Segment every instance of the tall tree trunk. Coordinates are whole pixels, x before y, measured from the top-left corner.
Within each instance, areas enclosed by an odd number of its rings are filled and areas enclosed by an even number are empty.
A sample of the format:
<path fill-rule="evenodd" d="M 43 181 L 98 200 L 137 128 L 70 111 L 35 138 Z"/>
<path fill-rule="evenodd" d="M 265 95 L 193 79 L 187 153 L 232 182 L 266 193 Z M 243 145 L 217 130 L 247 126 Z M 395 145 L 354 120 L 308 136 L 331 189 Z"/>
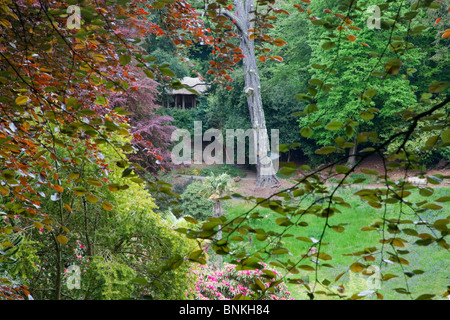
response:
<path fill-rule="evenodd" d="M 85 235 L 87 252 L 86 252 L 88 257 L 92 257 L 93 255 L 93 247 L 90 240 L 89 233 L 89 227 L 88 216 L 87 203 L 86 199 L 83 195 L 83 199 L 84 217 L 84 231 Z"/>
<path fill-rule="evenodd" d="M 353 142 L 354 144 L 354 146 L 350 149 L 349 154 L 348 160 L 348 164 L 353 167 L 356 163 L 356 159 L 357 147 L 357 138 L 355 137 Z"/>
<path fill-rule="evenodd" d="M 236 26 L 240 40 L 240 47 L 244 56 L 243 61 L 245 80 L 245 86 L 244 90 L 246 95 L 253 129 L 256 134 L 255 141 L 257 179 L 255 184 L 258 186 L 268 186 L 280 183 L 275 171 L 272 160 L 269 156 L 270 148 L 261 96 L 260 80 L 256 61 L 254 40 L 250 39 L 248 30 L 252 28 L 254 16 L 254 0 L 234 0 L 235 8 L 235 16 L 231 13 L 227 11 L 221 11 L 221 13 L 231 19 Z"/>
<path fill-rule="evenodd" d="M 55 294 L 54 299 L 57 300 L 61 300 L 62 282 L 62 261 L 61 248 L 60 244 L 57 239 L 55 234 L 52 232 L 51 234 L 55 245 L 56 261 L 56 267 L 55 288 Z"/>

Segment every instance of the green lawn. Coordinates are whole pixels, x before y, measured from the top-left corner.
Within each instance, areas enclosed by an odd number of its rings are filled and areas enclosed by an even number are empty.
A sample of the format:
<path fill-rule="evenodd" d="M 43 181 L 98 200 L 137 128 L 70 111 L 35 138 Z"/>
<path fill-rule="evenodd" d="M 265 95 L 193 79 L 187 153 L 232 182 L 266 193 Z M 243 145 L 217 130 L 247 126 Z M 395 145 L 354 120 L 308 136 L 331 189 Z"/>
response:
<path fill-rule="evenodd" d="M 336 276 L 348 270 L 349 266 L 362 256 L 343 256 L 344 253 L 352 253 L 371 247 L 381 248 L 380 240 L 382 236 L 381 231 L 361 231 L 362 227 L 370 225 L 377 221 L 381 221 L 385 208 L 379 209 L 372 208 L 353 194 L 354 190 L 342 190 L 340 196 L 350 203 L 353 208 L 342 208 L 342 214 L 334 214 L 329 221 L 329 225 L 347 224 L 341 234 L 328 227 L 323 240 L 328 245 L 322 246 L 321 251 L 331 255 L 332 259 L 321 264 L 330 263 L 334 268 L 323 267 L 319 268 L 318 277 L 320 281 L 327 279 L 331 281 L 331 285 L 344 285 L 346 294 L 351 294 L 367 290 L 366 280 L 368 276 L 361 273 L 346 272 L 335 284 Z M 410 265 L 382 263 L 381 274 L 394 274 L 399 276 L 382 282 L 379 292 L 387 299 L 409 299 L 412 297 L 398 292 L 394 289 L 402 288 L 409 289 L 414 299 L 425 293 L 435 294 L 440 300 L 450 282 L 449 262 L 450 255 L 448 251 L 434 243 L 428 246 L 419 246 L 413 243 L 419 238 L 402 233 L 396 237 L 406 240 L 403 247 L 395 249 L 411 251 L 400 256 L 408 261 Z M 297 262 L 301 255 L 305 254 L 312 243 L 294 239 L 298 236 L 319 239 L 326 219 L 311 215 L 304 215 L 301 220 L 309 224 L 303 227 L 298 226 L 292 228 L 287 232 L 294 236 L 282 238 L 283 244 L 293 255 L 285 257 Z M 265 219 L 253 220 L 250 225 L 254 228 L 260 228 L 280 232 L 285 228 L 278 226 L 275 222 L 281 215 L 267 208 L 258 208 L 257 211 L 264 215 Z M 440 203 L 444 208 L 437 211 L 427 211 L 421 214 L 422 219 L 432 223 L 437 219 L 448 218 L 450 211 L 450 202 Z M 250 209 L 251 205 L 244 203 L 235 204 L 228 211 L 228 217 L 235 217 Z M 303 286 L 288 284 L 295 299 L 308 299 Z M 235 244 L 246 246 L 249 253 L 263 247 L 267 243 L 259 241 L 254 236 L 251 245 L 247 242 Z M 415 230 L 419 233 L 431 232 L 426 226 L 411 224 L 401 224 L 400 229 L 410 228 Z M 435 189 L 434 195 L 426 200 L 431 200 L 450 195 L 450 188 Z M 389 206 L 386 218 L 398 218 L 399 210 L 399 205 Z M 315 278 L 315 272 L 301 271 L 296 276 L 313 282 Z M 375 261 L 359 261 L 368 266 L 380 266 L 381 253 L 374 253 Z M 400 219 L 417 221 L 418 217 L 406 208 Z M 418 202 L 424 199 L 413 192 L 407 199 L 412 202 Z M 390 258 L 386 251 L 393 252 L 391 246 L 387 245 L 384 252 L 383 259 Z M 316 295 L 317 299 L 331 299 L 336 297 Z M 313 265 L 309 258 L 300 264 Z M 411 273 L 416 270 L 424 270 L 423 274 Z M 394 236 L 386 232 L 386 239 Z M 371 300 L 375 295 L 364 297 Z M 321 290 L 319 285 L 316 290 Z"/>

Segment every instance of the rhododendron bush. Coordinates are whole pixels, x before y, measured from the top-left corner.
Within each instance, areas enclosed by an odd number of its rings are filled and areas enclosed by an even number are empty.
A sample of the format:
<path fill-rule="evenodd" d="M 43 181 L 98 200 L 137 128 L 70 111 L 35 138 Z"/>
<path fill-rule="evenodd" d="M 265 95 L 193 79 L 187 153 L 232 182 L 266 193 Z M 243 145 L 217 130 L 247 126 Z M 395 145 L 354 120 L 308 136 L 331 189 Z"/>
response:
<path fill-rule="evenodd" d="M 265 267 L 264 271 L 275 274 L 276 278 L 271 280 L 262 270 L 236 270 L 235 266 L 230 264 L 224 264 L 224 269 L 216 269 L 211 266 L 204 265 L 200 265 L 191 268 L 191 275 L 195 281 L 195 285 L 187 295 L 188 298 L 202 300 L 227 300 L 245 297 L 266 300 L 286 300 L 291 299 L 291 294 L 288 290 L 286 285 L 281 282 L 277 282 L 279 275 L 276 271 Z M 264 285 L 266 289 L 263 294 L 261 290 L 255 288 L 258 284 Z"/>

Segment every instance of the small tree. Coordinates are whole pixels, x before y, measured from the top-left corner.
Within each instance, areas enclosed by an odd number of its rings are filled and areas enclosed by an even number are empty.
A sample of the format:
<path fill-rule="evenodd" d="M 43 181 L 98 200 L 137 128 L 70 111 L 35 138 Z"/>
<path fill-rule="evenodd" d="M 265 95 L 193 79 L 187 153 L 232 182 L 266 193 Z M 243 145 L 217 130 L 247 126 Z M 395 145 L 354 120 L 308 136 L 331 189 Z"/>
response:
<path fill-rule="evenodd" d="M 213 210 L 213 216 L 218 217 L 222 216 L 223 212 L 222 200 L 220 198 L 222 197 L 232 189 L 232 180 L 230 175 L 224 173 L 218 176 L 212 175 L 213 176 L 206 177 L 204 181 L 204 191 L 202 192 L 204 196 L 208 197 L 209 200 L 214 201 Z"/>
<path fill-rule="evenodd" d="M 178 208 L 182 210 L 182 215 L 184 216 L 188 215 L 198 220 L 206 220 L 207 217 L 211 215 L 211 211 L 212 207 L 211 202 L 207 200 L 203 194 L 204 190 L 203 184 L 199 181 L 195 181 L 187 186 L 185 191 L 181 194 L 181 198 L 180 200 L 181 204 Z"/>
<path fill-rule="evenodd" d="M 203 196 L 208 197 L 209 201 L 213 201 L 213 217 L 220 218 L 223 214 L 223 204 L 221 198 L 227 193 L 231 191 L 232 187 L 232 180 L 230 175 L 224 173 L 218 176 L 213 175 L 205 178 L 203 188 L 204 186 Z M 222 231 L 219 229 L 216 236 L 216 241 L 222 240 Z M 220 269 L 223 265 L 223 261 L 221 256 L 219 256 L 218 262 L 218 266 Z"/>

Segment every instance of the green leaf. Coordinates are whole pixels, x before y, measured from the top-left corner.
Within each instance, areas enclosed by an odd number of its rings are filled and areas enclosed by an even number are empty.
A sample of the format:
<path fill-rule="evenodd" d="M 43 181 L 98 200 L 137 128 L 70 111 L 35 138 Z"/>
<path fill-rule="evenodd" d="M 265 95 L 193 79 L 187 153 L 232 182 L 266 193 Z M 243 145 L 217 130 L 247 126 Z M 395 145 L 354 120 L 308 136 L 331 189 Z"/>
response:
<path fill-rule="evenodd" d="M 307 106 L 304 110 L 304 111 L 306 114 L 310 114 L 319 110 L 316 104 L 311 104 Z"/>
<path fill-rule="evenodd" d="M 339 173 L 344 174 L 348 173 L 351 169 L 341 165 L 337 165 L 336 168 L 336 172 Z"/>
<path fill-rule="evenodd" d="M 442 131 L 441 138 L 444 143 L 450 143 L 450 129 L 448 129 L 443 132 Z"/>
<path fill-rule="evenodd" d="M 394 290 L 399 293 L 402 294 L 409 294 L 411 293 L 404 288 L 395 288 Z"/>
<path fill-rule="evenodd" d="M 329 254 L 322 252 L 320 252 L 317 257 L 320 259 L 325 260 L 331 260 L 332 258 Z"/>
<path fill-rule="evenodd" d="M 94 102 L 95 104 L 100 105 L 107 105 L 107 101 L 105 97 L 101 96 L 97 96 L 95 101 Z"/>
<path fill-rule="evenodd" d="M 403 63 L 398 59 L 394 58 L 390 58 L 392 59 L 388 59 L 386 63 L 384 64 L 385 70 L 387 74 L 394 75 L 398 74 L 399 71 Z"/>
<path fill-rule="evenodd" d="M 347 126 L 346 125 L 345 130 L 347 137 L 351 138 L 353 136 L 354 132 L 354 128 L 351 126 Z"/>
<path fill-rule="evenodd" d="M 322 48 L 325 50 L 328 50 L 333 48 L 336 47 L 336 43 L 331 41 L 327 41 L 329 42 L 326 42 L 322 44 Z"/>
<path fill-rule="evenodd" d="M 144 72 L 149 78 L 154 79 L 155 79 L 154 73 L 151 71 L 147 69 L 145 69 Z"/>
<path fill-rule="evenodd" d="M 441 183 L 442 181 L 441 179 L 435 176 L 431 175 L 426 177 L 427 181 L 431 184 L 437 185 Z"/>
<path fill-rule="evenodd" d="M 320 149 L 315 151 L 316 154 L 320 154 L 323 155 L 332 153 L 336 151 L 336 147 L 330 146 L 326 146 L 321 148 Z"/>
<path fill-rule="evenodd" d="M 433 188 L 424 187 L 426 188 L 421 188 L 419 191 L 420 195 L 427 197 L 431 196 L 432 194 L 433 196 L 434 190 Z"/>
<path fill-rule="evenodd" d="M 326 68 L 326 65 L 316 64 L 312 64 L 311 67 L 315 69 L 320 69 L 318 70 Z"/>
<path fill-rule="evenodd" d="M 135 278 L 131 280 L 130 283 L 141 285 L 149 285 L 149 282 L 144 278 Z"/>
<path fill-rule="evenodd" d="M 429 90 L 429 92 L 432 93 L 438 93 L 444 90 L 449 86 L 449 82 L 439 81 L 435 81 L 430 85 Z"/>
<path fill-rule="evenodd" d="M 422 207 L 423 208 L 433 210 L 440 210 L 444 207 L 431 203 L 429 204 L 427 204 Z"/>
<path fill-rule="evenodd" d="M 29 98 L 26 96 L 20 96 L 15 99 L 15 103 L 18 105 L 22 105 L 28 102 Z"/>
<path fill-rule="evenodd" d="M 311 85 L 319 86 L 323 84 L 323 82 L 319 79 L 312 79 L 307 82 Z"/>
<path fill-rule="evenodd" d="M 69 180 L 73 180 L 77 179 L 80 175 L 79 173 L 70 173 L 68 178 Z"/>
<path fill-rule="evenodd" d="M 88 184 L 98 187 L 102 187 L 103 185 L 103 184 L 100 180 L 91 178 L 88 178 L 87 181 Z"/>
<path fill-rule="evenodd" d="M 58 235 L 56 238 L 58 242 L 62 244 L 66 244 L 68 241 L 67 237 L 66 237 L 62 235 Z"/>
<path fill-rule="evenodd" d="M 300 133 L 303 137 L 308 138 L 313 135 L 314 131 L 309 127 L 305 127 L 300 130 Z"/>
<path fill-rule="evenodd" d="M 185 220 L 190 223 L 197 224 L 198 224 L 198 221 L 195 219 L 189 216 L 185 216 L 183 217 L 184 219 Z"/>
<path fill-rule="evenodd" d="M 92 194 L 90 194 L 86 196 L 86 200 L 91 203 L 97 203 L 99 200 L 100 199 L 96 196 Z"/>
<path fill-rule="evenodd" d="M 430 136 L 432 137 L 428 138 L 425 144 L 425 149 L 431 149 L 437 144 L 439 137 L 440 136 L 436 135 L 434 136 Z"/>
<path fill-rule="evenodd" d="M 368 169 L 364 168 L 365 169 L 361 169 L 361 173 L 362 171 L 363 173 L 377 176 L 380 173 L 377 171 L 372 169 Z"/>
<path fill-rule="evenodd" d="M 118 114 L 119 115 L 131 115 L 132 113 L 128 111 L 124 108 L 120 107 L 118 107 L 114 109 L 114 112 Z"/>
<path fill-rule="evenodd" d="M 366 111 L 361 111 L 359 115 L 362 119 L 367 120 L 372 120 L 374 118 L 374 114 L 372 112 Z"/>
<path fill-rule="evenodd" d="M 81 196 L 86 194 L 87 192 L 87 190 L 85 188 L 81 187 L 76 187 L 71 190 L 76 194 L 76 195 Z"/>
<path fill-rule="evenodd" d="M 354 263 L 350 266 L 350 270 L 351 270 L 356 273 L 358 273 L 362 271 L 367 267 L 362 264 L 358 262 L 356 262 Z"/>
<path fill-rule="evenodd" d="M 296 237 L 296 239 L 301 241 L 310 242 L 312 243 L 313 242 L 310 238 L 306 237 Z"/>
<path fill-rule="evenodd" d="M 367 89 L 364 93 L 364 96 L 366 96 L 370 98 L 373 98 L 377 93 L 377 91 L 371 88 Z"/>
<path fill-rule="evenodd" d="M 423 294 L 421 295 L 414 300 L 432 300 L 432 298 L 436 295 L 434 294 Z"/>
<path fill-rule="evenodd" d="M 410 12 L 406 12 L 404 15 L 404 18 L 407 20 L 411 20 L 417 16 L 418 12 L 419 11 L 408 11 Z"/>
<path fill-rule="evenodd" d="M 113 205 L 107 202 L 103 202 L 102 204 L 102 208 L 107 211 L 109 211 L 113 209 Z"/>
<path fill-rule="evenodd" d="M 337 121 L 332 121 L 326 125 L 325 129 L 331 131 L 335 131 L 340 129 L 341 127 L 342 129 L 343 124 L 341 122 Z"/>
<path fill-rule="evenodd" d="M 305 94 L 298 94 L 294 97 L 297 99 L 304 100 L 313 100 L 313 97 Z"/>
<path fill-rule="evenodd" d="M 122 65 L 126 65 L 130 63 L 131 61 L 131 57 L 128 55 L 121 55 L 119 59 L 119 60 Z"/>
<path fill-rule="evenodd" d="M 265 291 L 266 289 L 266 288 L 263 282 L 260 280 L 256 278 L 255 278 L 254 282 L 261 291 Z"/>
<path fill-rule="evenodd" d="M 173 77 L 175 77 L 176 76 L 174 72 L 168 68 L 161 68 L 159 69 L 162 74 L 166 76 Z"/>
<path fill-rule="evenodd" d="M 134 168 L 135 167 L 129 167 L 125 169 L 122 173 L 122 177 L 125 177 L 130 176 Z"/>
<path fill-rule="evenodd" d="M 280 173 L 284 175 L 288 176 L 295 172 L 296 172 L 296 168 L 283 167 L 280 169 Z"/>
<path fill-rule="evenodd" d="M 444 231 L 448 229 L 446 225 L 450 223 L 450 219 L 439 219 L 435 221 L 433 225 L 436 230 L 440 231 Z"/>
<path fill-rule="evenodd" d="M 345 228 L 341 226 L 332 226 L 331 228 L 335 231 L 339 233 L 343 233 L 341 232 L 345 231 Z"/>
<path fill-rule="evenodd" d="M 109 184 L 108 187 L 109 191 L 114 192 L 121 190 L 120 187 L 120 185 L 116 184 Z"/>
<path fill-rule="evenodd" d="M 153 2 L 152 2 L 151 6 L 155 9 L 160 9 L 164 8 L 165 4 L 164 2 L 160 1 L 155 1 Z"/>
<path fill-rule="evenodd" d="M 315 268 L 311 266 L 307 265 L 301 265 L 297 266 L 297 268 L 305 271 L 315 271 Z"/>

